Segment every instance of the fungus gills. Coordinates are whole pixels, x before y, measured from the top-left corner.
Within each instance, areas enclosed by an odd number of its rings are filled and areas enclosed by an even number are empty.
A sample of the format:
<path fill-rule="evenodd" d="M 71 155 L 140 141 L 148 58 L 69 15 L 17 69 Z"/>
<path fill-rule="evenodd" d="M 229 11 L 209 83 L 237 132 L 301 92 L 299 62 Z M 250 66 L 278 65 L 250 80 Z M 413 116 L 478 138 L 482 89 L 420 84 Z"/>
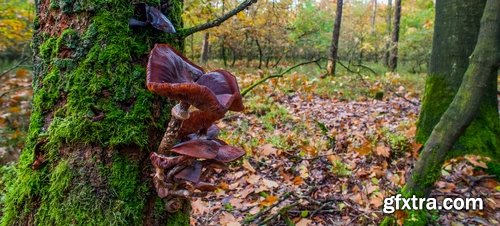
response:
<path fill-rule="evenodd" d="M 225 142 L 217 138 L 220 129 L 212 123 L 224 117 L 227 111 L 243 111 L 242 98 L 235 77 L 229 72 L 221 70 L 205 73 L 204 69 L 194 64 L 167 44 L 156 44 L 151 51 L 147 67 L 147 87 L 151 92 L 180 102 L 172 110 L 171 118 L 157 152 L 151 153 L 150 158 L 155 170 L 153 181 L 159 197 L 165 199 L 168 212 L 174 212 L 182 208 L 185 199 L 193 193 L 195 189 L 202 191 L 213 191 L 216 186 L 206 181 L 211 177 L 210 170 L 216 168 L 224 168 L 226 163 L 236 160 L 246 154 L 243 150 L 229 145 Z"/>

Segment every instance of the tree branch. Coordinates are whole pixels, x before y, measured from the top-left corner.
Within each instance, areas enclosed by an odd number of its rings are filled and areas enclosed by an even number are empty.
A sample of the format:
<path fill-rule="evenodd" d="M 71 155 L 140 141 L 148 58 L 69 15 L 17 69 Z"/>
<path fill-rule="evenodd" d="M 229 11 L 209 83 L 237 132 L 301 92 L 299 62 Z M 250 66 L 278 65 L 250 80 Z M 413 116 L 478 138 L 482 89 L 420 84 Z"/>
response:
<path fill-rule="evenodd" d="M 228 19 L 245 9 L 251 5 L 257 2 L 257 0 L 246 0 L 243 2 L 235 8 L 228 12 L 222 16 L 215 19 L 209 22 L 202 24 L 194 26 L 194 27 L 182 29 L 179 32 L 180 36 L 185 37 L 186 37 L 194 33 L 198 32 L 214 27 L 218 26 Z"/>
<path fill-rule="evenodd" d="M 321 67 L 318 62 L 324 58 L 319 58 L 317 59 L 305 62 L 302 62 L 293 66 L 282 72 L 278 74 L 275 74 L 269 75 L 259 80 L 252 84 L 248 87 L 244 89 L 241 93 L 241 94 L 243 97 L 250 91 L 257 86 L 263 83 L 269 79 L 273 78 L 277 78 L 282 77 L 287 73 L 296 68 L 300 66 L 308 64 L 315 63 L 321 68 Z"/>

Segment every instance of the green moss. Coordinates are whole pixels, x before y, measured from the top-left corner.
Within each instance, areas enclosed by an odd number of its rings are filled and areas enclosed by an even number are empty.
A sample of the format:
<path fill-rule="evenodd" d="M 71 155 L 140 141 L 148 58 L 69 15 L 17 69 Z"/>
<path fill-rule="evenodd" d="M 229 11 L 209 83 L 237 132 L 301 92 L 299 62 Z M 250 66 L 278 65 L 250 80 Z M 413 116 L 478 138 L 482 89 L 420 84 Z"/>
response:
<path fill-rule="evenodd" d="M 450 90 L 451 85 L 444 76 L 433 75 L 429 75 L 426 80 L 425 91 L 422 103 L 421 112 L 417 124 L 417 131 L 416 138 L 418 142 L 423 143 L 427 140 L 434 127 L 439 121 L 442 115 L 446 110 L 453 99 L 456 92 L 456 90 Z"/>
<path fill-rule="evenodd" d="M 167 217 L 167 226 L 189 226 L 190 219 L 190 215 L 185 213 L 183 212 L 185 211 L 178 211 L 177 213 L 171 214 Z"/>
<path fill-rule="evenodd" d="M 55 54 L 55 49 L 57 41 L 57 38 L 52 37 L 50 38 L 49 38 L 39 46 L 39 52 L 42 59 L 47 62 L 50 61 L 53 55 L 54 52 Z"/>
<path fill-rule="evenodd" d="M 397 225 L 396 220 L 394 217 L 387 216 L 387 218 L 386 216 L 380 224 L 380 226 L 395 226 Z"/>
<path fill-rule="evenodd" d="M 484 95 L 479 112 L 477 116 L 467 128 L 447 155 L 447 159 L 470 154 L 474 154 L 487 156 L 493 159 L 500 159 L 500 123 L 495 95 Z M 450 88 L 454 85 L 450 84 L 445 76 L 432 75 L 427 78 L 425 91 L 422 107 L 421 114 L 417 123 L 418 132 L 416 137 L 418 142 L 423 143 L 427 140 L 434 127 L 439 121 L 442 115 L 446 110 L 453 99 L 457 90 Z M 496 83 L 487 88 L 487 92 L 495 93 L 490 90 L 496 90 Z"/>

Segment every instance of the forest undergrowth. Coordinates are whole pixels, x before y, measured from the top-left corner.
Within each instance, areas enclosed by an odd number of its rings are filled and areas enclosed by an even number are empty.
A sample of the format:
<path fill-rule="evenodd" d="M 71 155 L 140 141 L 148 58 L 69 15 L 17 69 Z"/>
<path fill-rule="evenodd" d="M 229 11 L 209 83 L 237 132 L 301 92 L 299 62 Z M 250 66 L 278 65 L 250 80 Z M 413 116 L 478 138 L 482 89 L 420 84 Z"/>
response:
<path fill-rule="evenodd" d="M 381 68 L 340 68 L 336 77 L 319 78 L 323 71 L 315 65 L 306 65 L 286 74 L 281 78 L 270 79 L 250 91 L 244 98 L 245 109 L 244 114 L 231 114 L 217 124 L 223 132 L 221 137 L 233 145 L 241 147 L 248 153 L 243 159 L 226 170 L 218 171 L 218 189 L 213 193 L 192 199 L 192 223 L 198 225 L 299 225 L 307 225 L 312 222 L 318 225 L 376 225 L 385 217 L 382 211 L 384 198 L 394 195 L 401 189 L 422 145 L 415 142 L 416 123 L 425 81 L 425 74 L 387 73 Z M 484 197 L 486 208 L 482 211 L 446 211 L 429 213 L 438 225 L 487 225 L 500 220 L 500 184 L 485 172 L 487 159 L 474 156 L 468 156 L 448 161 L 442 169 L 442 176 L 431 195 L 439 200 L 445 197 Z M 29 111 L 32 92 L 30 88 L 30 71 L 25 69 L 15 69 L 0 77 L 0 163 L 7 165 L 1 168 L 0 194 L 4 193 L 3 189 L 7 177 L 14 171 L 8 163 L 14 161 L 21 149 L 29 121 Z M 267 75 L 281 72 L 278 68 L 257 69 L 244 67 L 244 62 L 238 62 L 234 67 L 228 68 L 238 77 L 241 90 Z M 404 212 L 396 211 L 395 216 L 399 219 L 404 218 Z M 220 63 L 212 62 L 208 67 L 215 68 L 221 67 Z M 3 199 L 0 195 L 0 206 Z"/>

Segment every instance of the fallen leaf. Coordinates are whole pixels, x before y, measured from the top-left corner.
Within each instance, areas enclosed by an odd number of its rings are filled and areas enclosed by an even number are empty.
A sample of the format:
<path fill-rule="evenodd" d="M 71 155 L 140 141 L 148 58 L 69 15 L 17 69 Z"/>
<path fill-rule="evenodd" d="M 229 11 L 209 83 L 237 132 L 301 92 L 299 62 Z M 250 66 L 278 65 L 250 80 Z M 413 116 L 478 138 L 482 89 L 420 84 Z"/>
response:
<path fill-rule="evenodd" d="M 374 206 L 376 209 L 383 205 L 384 196 L 379 192 L 375 193 L 374 193 L 370 199 L 370 204 Z"/>
<path fill-rule="evenodd" d="M 486 168 L 488 168 L 486 164 L 482 160 L 481 162 L 481 157 L 478 156 L 468 155 L 464 157 L 466 158 L 464 159 L 466 159 L 473 165 L 477 167 Z"/>
<path fill-rule="evenodd" d="M 253 167 L 246 158 L 245 160 L 244 158 L 242 165 L 245 169 L 253 173 L 257 172 L 256 171 Z"/>
<path fill-rule="evenodd" d="M 270 206 L 275 203 L 278 199 L 278 197 L 271 195 L 267 196 L 260 204 L 262 206 Z"/>
<path fill-rule="evenodd" d="M 293 179 L 293 184 L 296 185 L 301 185 L 305 182 L 304 181 L 301 177 L 298 176 Z"/>
<path fill-rule="evenodd" d="M 226 212 L 223 212 L 222 215 L 219 220 L 220 224 L 224 226 L 239 226 L 240 224 L 236 221 L 235 217 L 231 214 Z"/>
<path fill-rule="evenodd" d="M 297 225 L 295 226 L 307 226 L 311 224 L 312 222 L 313 221 L 305 218 L 303 218 L 295 224 Z"/>
<path fill-rule="evenodd" d="M 261 152 L 259 154 L 263 156 L 267 156 L 272 155 L 272 154 L 277 155 L 277 149 L 272 146 L 274 145 L 270 144 L 266 144 L 261 147 Z"/>
<path fill-rule="evenodd" d="M 250 184 L 256 184 L 261 178 L 262 177 L 256 174 L 253 174 L 249 176 L 246 179 L 246 181 Z"/>
<path fill-rule="evenodd" d="M 263 184 L 267 187 L 270 188 L 274 188 L 279 186 L 279 184 L 277 182 L 270 180 L 264 178 L 263 180 Z"/>
<path fill-rule="evenodd" d="M 377 155 L 382 156 L 388 158 L 389 158 L 390 154 L 390 148 L 384 145 L 384 144 L 380 142 L 377 146 L 375 152 Z"/>
<path fill-rule="evenodd" d="M 367 141 L 359 147 L 358 148 L 354 148 L 355 151 L 361 155 L 366 155 L 370 152 L 372 147 L 370 146 L 372 146 L 370 142 L 368 141 Z"/>
<path fill-rule="evenodd" d="M 200 199 L 196 199 L 196 200 L 191 202 L 192 209 L 194 214 L 199 215 L 200 215 L 206 212 L 209 209 L 206 207 L 207 205 L 208 204 Z"/>

